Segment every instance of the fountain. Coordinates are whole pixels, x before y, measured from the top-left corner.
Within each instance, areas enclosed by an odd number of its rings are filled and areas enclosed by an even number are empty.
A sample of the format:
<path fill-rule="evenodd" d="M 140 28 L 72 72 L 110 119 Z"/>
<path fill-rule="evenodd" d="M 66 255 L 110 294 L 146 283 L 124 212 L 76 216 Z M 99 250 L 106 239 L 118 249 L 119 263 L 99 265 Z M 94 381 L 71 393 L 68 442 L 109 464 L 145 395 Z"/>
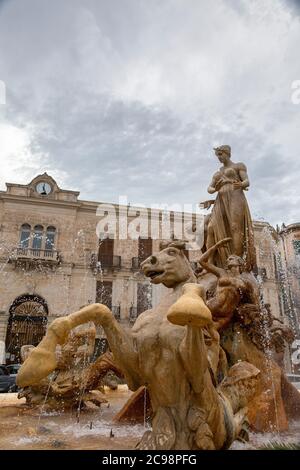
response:
<path fill-rule="evenodd" d="M 269 306 L 262 301 L 258 279 L 255 275 L 256 266 L 251 217 L 244 193 L 250 185 L 245 164 L 231 162 L 231 150 L 229 146 L 221 146 L 214 150 L 223 167 L 213 176 L 208 193 L 219 193 L 215 201 L 205 201 L 202 207 L 214 209 L 206 219 L 204 244 L 196 275 L 184 254 L 185 245 L 184 241 L 174 240 L 163 244 L 160 251 L 152 255 L 141 264 L 142 272 L 154 284 L 162 284 L 169 289 L 155 308 L 147 310 L 138 317 L 131 330 L 126 330 L 117 322 L 109 308 L 101 304 L 91 304 L 74 313 L 54 320 L 40 344 L 31 351 L 18 373 L 17 382 L 20 387 L 33 389 L 58 368 L 57 346 L 64 348 L 73 329 L 90 321 L 104 329 L 113 355 L 113 363 L 117 369 L 122 371 L 129 388 L 135 393 L 118 415 L 118 419 L 143 413 L 144 425 L 146 414 L 151 418 L 151 428 L 145 431 L 138 445 L 139 449 L 153 450 L 204 449 L 227 449 L 237 440 L 247 440 L 249 429 L 265 432 L 280 432 L 288 429 L 289 419 L 300 415 L 300 396 L 287 379 L 282 368 L 276 363 L 274 352 L 279 353 L 293 340 L 293 333 L 273 316 Z"/>
<path fill-rule="evenodd" d="M 202 298 L 203 290 L 195 281 L 193 272 L 181 249 L 172 242 L 168 248 L 163 249 L 157 256 L 156 266 L 146 260 L 143 264 L 144 273 L 153 279 L 162 278 L 162 282 L 172 290 L 157 308 L 141 314 L 130 332 L 125 331 L 117 322 L 108 308 L 100 304 L 90 305 L 66 317 L 56 319 L 50 326 L 46 335 L 38 347 L 33 350 L 18 373 L 18 384 L 23 387 L 29 386 L 49 375 L 56 366 L 55 350 L 58 344 L 63 344 L 71 329 L 88 320 L 101 324 L 105 331 L 116 362 L 123 371 L 130 390 L 136 390 L 145 383 L 149 391 L 153 411 L 152 430 L 145 433 L 139 445 L 139 449 L 198 449 L 227 448 L 239 434 L 244 424 L 246 416 L 245 404 L 254 393 L 259 370 L 250 364 L 242 362 L 232 368 L 220 386 L 215 385 L 220 352 L 219 335 L 213 327 L 210 312 Z M 229 382 L 235 391 L 230 391 Z M 203 329 L 206 328 L 206 341 Z"/>

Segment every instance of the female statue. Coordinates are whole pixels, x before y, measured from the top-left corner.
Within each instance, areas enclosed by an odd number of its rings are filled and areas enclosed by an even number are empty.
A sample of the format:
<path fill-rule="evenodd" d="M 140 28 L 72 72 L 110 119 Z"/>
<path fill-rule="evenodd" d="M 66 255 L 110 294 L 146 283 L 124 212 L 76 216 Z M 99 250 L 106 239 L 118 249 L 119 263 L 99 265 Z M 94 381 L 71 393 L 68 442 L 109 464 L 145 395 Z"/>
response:
<path fill-rule="evenodd" d="M 214 203 L 212 213 L 207 217 L 206 230 L 206 249 L 209 249 L 219 241 L 229 237 L 232 239 L 229 245 L 220 247 L 220 249 L 214 253 L 214 263 L 221 267 L 225 266 L 226 260 L 230 254 L 235 254 L 243 259 L 245 263 L 245 270 L 250 271 L 254 269 L 256 264 L 253 231 L 250 213 L 244 191 L 248 189 L 249 185 L 249 180 L 246 166 L 242 163 L 235 163 L 231 161 L 231 148 L 227 144 L 214 149 L 217 157 L 223 166 L 214 174 L 208 189 L 209 194 L 218 193 L 216 201 L 205 201 L 201 206 L 207 209 Z"/>

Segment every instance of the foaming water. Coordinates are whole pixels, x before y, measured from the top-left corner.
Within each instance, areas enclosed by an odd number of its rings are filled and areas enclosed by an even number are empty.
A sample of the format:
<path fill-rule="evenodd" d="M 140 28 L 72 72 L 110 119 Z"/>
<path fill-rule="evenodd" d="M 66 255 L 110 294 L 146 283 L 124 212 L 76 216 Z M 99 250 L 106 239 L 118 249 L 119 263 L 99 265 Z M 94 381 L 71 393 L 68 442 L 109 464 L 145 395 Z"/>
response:
<path fill-rule="evenodd" d="M 18 439 L 15 442 L 17 446 L 20 446 L 33 444 L 41 442 L 42 439 L 39 437 L 22 437 Z"/>
<path fill-rule="evenodd" d="M 141 437 L 145 431 L 144 425 L 116 425 L 107 422 L 103 420 L 97 420 L 92 422 L 92 428 L 89 424 L 79 425 L 81 424 L 72 425 L 68 425 L 64 427 L 60 426 L 60 430 L 63 434 L 72 435 L 77 438 L 77 437 L 88 436 L 90 435 L 108 437 L 112 431 L 115 438 L 124 437 Z"/>
<path fill-rule="evenodd" d="M 288 431 L 279 433 L 278 432 L 270 433 L 258 433 L 250 432 L 249 437 L 249 442 L 241 443 L 243 442 L 235 441 L 230 448 L 232 450 L 256 450 L 263 447 L 267 445 L 280 443 L 283 444 L 300 444 L 300 421 L 298 421 L 290 424 Z"/>

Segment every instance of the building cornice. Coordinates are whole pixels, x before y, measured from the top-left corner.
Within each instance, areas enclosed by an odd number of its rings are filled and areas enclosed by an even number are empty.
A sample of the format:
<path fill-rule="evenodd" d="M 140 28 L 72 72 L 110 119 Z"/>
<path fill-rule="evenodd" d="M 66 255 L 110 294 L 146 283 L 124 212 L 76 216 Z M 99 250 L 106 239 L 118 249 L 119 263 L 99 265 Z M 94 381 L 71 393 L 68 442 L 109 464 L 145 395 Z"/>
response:
<path fill-rule="evenodd" d="M 285 235 L 286 233 L 300 230 L 300 223 L 292 223 L 294 224 L 290 224 L 282 229 L 280 232 L 280 235 Z"/>
<path fill-rule="evenodd" d="M 42 197 L 34 197 L 10 194 L 4 191 L 0 191 L 0 200 L 7 201 L 18 204 L 38 205 L 53 206 L 72 208 L 72 207 L 85 212 L 92 212 L 96 214 L 97 209 L 102 205 L 105 211 L 105 206 L 113 207 L 117 215 L 121 211 L 127 212 L 129 208 L 133 212 L 137 213 L 145 211 L 153 216 L 157 215 L 158 216 L 163 212 L 165 212 L 164 209 L 152 208 L 150 207 L 134 206 L 129 203 L 128 205 L 122 205 L 115 203 L 98 201 L 77 200 L 76 202 L 72 201 L 65 201 L 57 199 Z M 174 214 L 174 217 L 182 217 L 183 212 L 170 211 L 165 211 Z M 186 213 L 186 214 L 195 215 L 195 212 Z M 136 216 L 136 214 L 132 214 L 132 218 Z"/>
<path fill-rule="evenodd" d="M 134 206 L 129 203 L 128 205 L 120 205 L 116 203 L 100 201 L 89 201 L 85 200 L 69 201 L 43 197 L 34 197 L 10 194 L 5 191 L 0 191 L 0 201 L 15 203 L 17 204 L 40 205 L 50 206 L 62 208 L 74 209 L 85 212 L 92 212 L 96 215 L 97 210 L 101 205 L 105 211 L 105 206 L 113 207 L 117 215 L 123 211 L 127 214 L 128 209 L 136 213 L 147 211 L 148 215 L 151 211 L 152 218 L 154 216 L 158 216 L 165 210 L 156 208 L 148 207 Z M 258 230 L 262 230 L 267 227 L 269 228 L 273 235 L 277 234 L 276 230 L 269 222 L 253 220 L 254 229 Z M 295 223 L 287 226 L 278 233 L 282 235 L 295 230 L 300 230 L 300 223 Z M 178 216 L 178 217 L 182 216 L 183 212 L 173 211 L 172 209 L 166 212 L 172 213 L 174 217 Z M 7 186 L 17 186 L 25 188 L 28 187 L 25 185 L 13 185 L 7 182 Z M 60 192 L 74 194 L 74 191 L 64 190 Z M 199 215 L 198 213 L 190 212 L 191 216 Z M 136 214 L 132 214 L 132 218 L 136 216 Z"/>
<path fill-rule="evenodd" d="M 20 195 L 16 195 L 8 194 L 4 191 L 0 191 L 0 200 L 18 204 L 23 203 L 21 204 L 36 205 L 55 206 L 71 208 L 72 207 L 77 209 L 81 207 L 81 201 L 76 202 L 72 201 L 64 201 L 56 199 L 48 199 L 44 197 L 36 198 L 38 197 L 25 197 Z"/>

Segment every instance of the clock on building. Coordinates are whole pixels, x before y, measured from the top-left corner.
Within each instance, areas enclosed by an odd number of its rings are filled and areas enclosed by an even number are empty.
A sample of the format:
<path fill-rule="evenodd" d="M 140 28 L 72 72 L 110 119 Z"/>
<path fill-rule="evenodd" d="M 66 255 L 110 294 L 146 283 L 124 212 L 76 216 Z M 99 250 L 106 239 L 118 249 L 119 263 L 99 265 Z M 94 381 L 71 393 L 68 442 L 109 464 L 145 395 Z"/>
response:
<path fill-rule="evenodd" d="M 47 195 L 51 193 L 52 189 L 49 183 L 41 181 L 36 185 L 36 191 L 41 195 Z"/>

